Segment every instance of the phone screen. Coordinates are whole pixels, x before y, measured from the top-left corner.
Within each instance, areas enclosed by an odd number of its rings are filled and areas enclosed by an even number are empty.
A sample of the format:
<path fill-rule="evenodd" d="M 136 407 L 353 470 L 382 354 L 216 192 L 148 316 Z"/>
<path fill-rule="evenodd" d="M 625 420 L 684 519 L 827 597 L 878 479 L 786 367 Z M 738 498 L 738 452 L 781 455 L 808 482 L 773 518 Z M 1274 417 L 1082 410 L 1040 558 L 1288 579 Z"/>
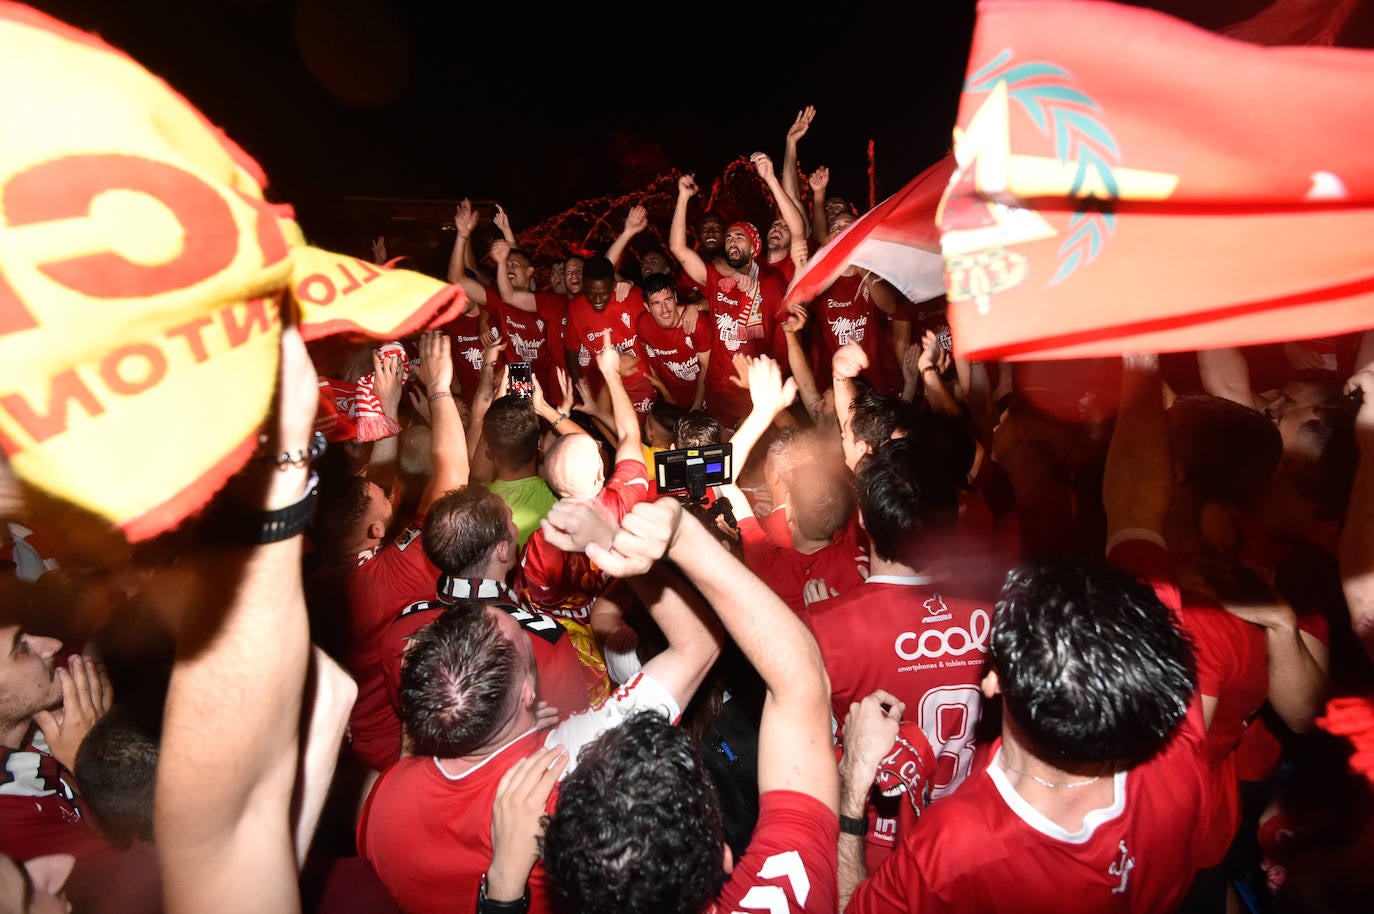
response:
<path fill-rule="evenodd" d="M 508 390 L 510 394 L 521 397 L 532 397 L 533 389 L 531 366 L 529 362 L 516 362 L 508 365 L 509 381 Z"/>

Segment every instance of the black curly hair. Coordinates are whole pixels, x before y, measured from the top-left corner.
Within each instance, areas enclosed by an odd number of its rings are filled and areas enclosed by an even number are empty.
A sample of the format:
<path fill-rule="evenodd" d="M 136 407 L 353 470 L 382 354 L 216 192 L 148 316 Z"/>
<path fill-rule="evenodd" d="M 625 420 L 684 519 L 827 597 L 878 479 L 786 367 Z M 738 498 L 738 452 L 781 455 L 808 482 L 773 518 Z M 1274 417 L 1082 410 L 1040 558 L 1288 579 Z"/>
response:
<path fill-rule="evenodd" d="M 643 711 L 602 735 L 582 751 L 576 769 L 560 785 L 556 810 L 550 818 L 543 841 L 543 859 L 550 882 L 569 910 L 585 914 L 698 914 L 724 883 L 723 854 L 724 837 L 719 801 L 703 761 L 687 735 L 655 712 Z"/>

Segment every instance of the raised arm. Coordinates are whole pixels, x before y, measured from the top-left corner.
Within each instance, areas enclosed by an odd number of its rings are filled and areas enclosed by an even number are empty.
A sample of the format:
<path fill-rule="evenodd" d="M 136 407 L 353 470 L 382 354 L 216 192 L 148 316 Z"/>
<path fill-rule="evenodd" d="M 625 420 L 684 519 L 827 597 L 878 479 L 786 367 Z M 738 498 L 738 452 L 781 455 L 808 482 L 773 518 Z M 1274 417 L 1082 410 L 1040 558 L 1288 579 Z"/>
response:
<path fill-rule="evenodd" d="M 804 218 L 805 214 L 801 199 L 800 182 L 798 176 L 798 164 L 797 149 L 799 140 L 805 136 L 815 115 L 815 107 L 809 105 L 799 111 L 793 123 L 787 131 L 782 165 L 781 184 L 786 194 L 793 202 Z M 794 231 L 794 236 L 800 235 L 804 238 L 808 232 L 804 224 L 803 231 L 799 232 Z"/>
<path fill-rule="evenodd" d="M 372 353 L 373 369 L 373 392 L 381 405 L 384 415 L 394 422 L 398 421 L 403 385 L 402 363 L 397 353 L 382 354 L 377 348 Z M 385 437 L 371 443 L 367 471 L 368 478 L 379 485 L 385 492 L 391 492 L 399 460 L 399 433 Z"/>
<path fill-rule="evenodd" d="M 817 420 L 823 400 L 823 395 L 817 387 L 811 365 L 800 336 L 808 317 L 808 311 L 801 305 L 794 305 L 781 325 L 787 345 L 789 368 L 806 411 L 813 422 Z"/>
<path fill-rule="evenodd" d="M 687 210 L 689 201 L 698 191 L 698 186 L 693 175 L 685 174 L 678 179 L 678 195 L 669 231 L 669 251 L 681 266 L 685 275 L 700 286 L 707 281 L 707 266 L 700 256 L 690 246 L 687 239 Z"/>
<path fill-rule="evenodd" d="M 187 561 L 191 572 L 176 638 L 176 657 L 168 688 L 155 790 L 154 819 L 166 910 L 171 914 L 214 912 L 299 911 L 301 906 L 290 816 L 298 753 L 297 734 L 310 647 L 301 571 L 302 539 L 299 533 L 274 543 L 220 551 Z M 276 414 L 269 428 L 270 453 L 307 451 L 319 398 L 315 370 L 297 329 L 287 326 L 282 333 Z M 310 469 L 302 464 L 257 463 L 238 481 L 252 486 L 254 508 L 268 513 L 299 503 L 309 484 Z M 176 600 L 166 589 L 161 597 Z"/>
<path fill-rule="evenodd" d="M 791 378 L 784 380 L 776 361 L 766 356 L 749 359 L 747 377 L 753 408 L 731 438 L 733 465 L 737 468 L 745 466 L 754 448 L 779 414 L 790 405 L 797 395 L 797 383 Z M 721 493 L 728 499 L 737 518 L 753 516 L 752 507 L 738 485 L 733 482 L 720 487 Z"/>
<path fill-rule="evenodd" d="M 642 439 L 638 416 L 625 388 L 620 372 L 621 356 L 612 344 L 610 331 L 606 330 L 603 336 L 603 344 L 594 357 L 603 376 L 606 390 L 610 397 L 617 441 L 615 458 L 616 462 L 631 460 L 643 461 Z"/>
<path fill-rule="evenodd" d="M 442 331 L 433 330 L 422 333 L 419 341 L 420 357 L 416 372 L 426 391 L 431 413 L 431 476 L 420 498 L 419 513 L 427 513 L 430 505 L 446 492 L 468 483 L 470 468 L 465 434 L 457 404 L 451 393 L 452 365 L 450 337 Z"/>
<path fill-rule="evenodd" d="M 1347 383 L 1347 390 L 1360 390 L 1364 398 L 1355 421 L 1355 431 L 1359 457 L 1339 545 L 1339 560 L 1344 592 L 1353 630 L 1370 658 L 1374 660 L 1374 369 L 1358 371 Z"/>
<path fill-rule="evenodd" d="M 569 552 L 585 552 L 589 558 L 606 552 L 612 544 L 625 545 L 636 564 L 622 567 L 623 573 L 616 573 L 643 603 L 667 641 L 667 648 L 646 661 L 641 669 L 673 695 L 679 707 L 685 707 L 719 655 L 722 642 L 718 622 L 701 595 L 670 564 L 654 562 L 654 555 L 660 556 L 681 515 L 681 506 L 674 497 L 637 505 L 617 529 L 595 502 L 588 499 L 563 499 L 554 505 L 540 524 L 548 543 Z M 714 552 L 725 551 L 714 539 L 709 545 Z M 635 532 L 620 540 L 626 524 Z M 626 556 L 612 552 L 621 561 Z"/>
<path fill-rule="evenodd" d="M 1204 392 L 1256 409 L 1262 408 L 1254 394 L 1250 378 L 1248 361 L 1240 348 L 1230 347 L 1197 351 L 1197 357 L 1200 379 Z"/>
<path fill-rule="evenodd" d="M 791 235 L 791 245 L 790 256 L 798 270 L 802 269 L 806 263 L 808 251 L 805 233 L 806 227 L 800 207 L 787 193 L 777 179 L 772 161 L 764 152 L 754 152 L 750 158 L 757 172 L 773 196 L 779 212 Z"/>
<path fill-rule="evenodd" d="M 487 304 L 486 287 L 466 273 L 468 262 L 471 258 L 470 241 L 471 233 L 476 224 L 477 218 L 469 200 L 465 198 L 460 202 L 455 211 L 454 222 L 456 237 L 450 259 L 447 276 L 448 282 L 459 284 L 471 299 L 484 308 Z"/>
<path fill-rule="evenodd" d="M 623 228 L 608 250 L 606 255 L 619 275 L 621 259 L 631 240 L 648 226 L 647 209 L 641 205 L 635 205 L 628 210 Z"/>
<path fill-rule="evenodd" d="M 812 190 L 812 207 L 811 234 L 818 247 L 824 246 L 830 239 L 828 220 L 825 211 L 826 195 L 830 174 L 827 166 L 820 166 L 809 176 L 808 181 Z"/>
<path fill-rule="evenodd" d="M 1107 453 L 1103 478 L 1103 500 L 1106 517 L 1108 544 L 1115 535 L 1131 530 L 1149 531 L 1162 540 L 1165 519 L 1171 495 L 1172 471 L 1168 429 L 1164 414 L 1162 387 L 1158 372 L 1158 356 L 1154 354 L 1127 354 L 1123 356 L 1121 402 Z"/>
<path fill-rule="evenodd" d="M 759 732 L 758 757 L 758 785 L 761 792 L 785 789 L 805 793 L 825 803 L 832 811 L 838 809 L 839 781 L 830 724 L 830 686 L 819 648 L 804 624 L 761 579 L 750 571 L 672 497 L 639 504 L 624 518 L 610 550 L 588 545 L 587 557 L 615 576 L 643 573 L 659 555 L 671 560 L 712 607 L 733 640 L 760 675 L 767 691 Z"/>
<path fill-rule="evenodd" d="M 532 313 L 537 311 L 537 300 L 533 290 L 517 290 L 511 282 L 506 267 L 512 245 L 504 239 L 497 239 L 491 244 L 490 253 L 495 265 L 496 285 L 502 300 L 512 307 Z"/>

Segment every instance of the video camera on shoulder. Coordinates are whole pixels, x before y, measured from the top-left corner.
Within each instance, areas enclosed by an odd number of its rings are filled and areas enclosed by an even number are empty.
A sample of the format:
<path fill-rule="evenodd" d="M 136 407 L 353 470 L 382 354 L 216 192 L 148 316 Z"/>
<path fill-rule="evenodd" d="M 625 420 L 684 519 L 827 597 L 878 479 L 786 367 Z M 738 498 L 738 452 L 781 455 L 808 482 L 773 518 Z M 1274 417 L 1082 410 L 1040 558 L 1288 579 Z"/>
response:
<path fill-rule="evenodd" d="M 688 501 L 693 504 L 700 503 L 705 497 L 707 488 L 732 482 L 732 446 L 729 442 L 699 447 L 660 451 L 655 454 L 655 470 L 658 491 L 662 494 L 685 494 Z"/>

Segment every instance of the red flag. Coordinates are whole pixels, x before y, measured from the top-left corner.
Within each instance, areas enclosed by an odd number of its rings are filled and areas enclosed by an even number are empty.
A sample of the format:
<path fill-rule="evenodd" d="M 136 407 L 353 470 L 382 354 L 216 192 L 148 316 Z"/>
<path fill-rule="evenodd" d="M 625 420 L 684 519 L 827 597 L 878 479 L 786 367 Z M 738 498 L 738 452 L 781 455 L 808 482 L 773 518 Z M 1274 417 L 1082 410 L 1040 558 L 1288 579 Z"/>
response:
<path fill-rule="evenodd" d="M 955 166 L 952 155 L 946 154 L 895 194 L 863 215 L 816 253 L 794 278 L 786 297 L 787 304 L 809 301 L 830 285 L 850 263 L 871 270 L 887 280 L 912 302 L 929 300 L 945 293 L 939 235 L 935 222 L 936 209 Z"/>
<path fill-rule="evenodd" d="M 1219 36 L 1156 12 L 1109 3 L 1050 0 L 981 0 L 955 134 L 956 169 L 939 216 L 955 347 L 969 359 L 1103 357 L 1126 351 L 1176 351 L 1334 335 L 1374 326 L 1374 161 L 1366 154 L 1374 140 L 1374 53 L 1332 48 L 1264 48 Z"/>
<path fill-rule="evenodd" d="M 1277 0 L 1250 18 L 1221 29 L 1220 33 L 1228 37 L 1263 45 L 1333 45 L 1343 27 L 1362 0 Z"/>

